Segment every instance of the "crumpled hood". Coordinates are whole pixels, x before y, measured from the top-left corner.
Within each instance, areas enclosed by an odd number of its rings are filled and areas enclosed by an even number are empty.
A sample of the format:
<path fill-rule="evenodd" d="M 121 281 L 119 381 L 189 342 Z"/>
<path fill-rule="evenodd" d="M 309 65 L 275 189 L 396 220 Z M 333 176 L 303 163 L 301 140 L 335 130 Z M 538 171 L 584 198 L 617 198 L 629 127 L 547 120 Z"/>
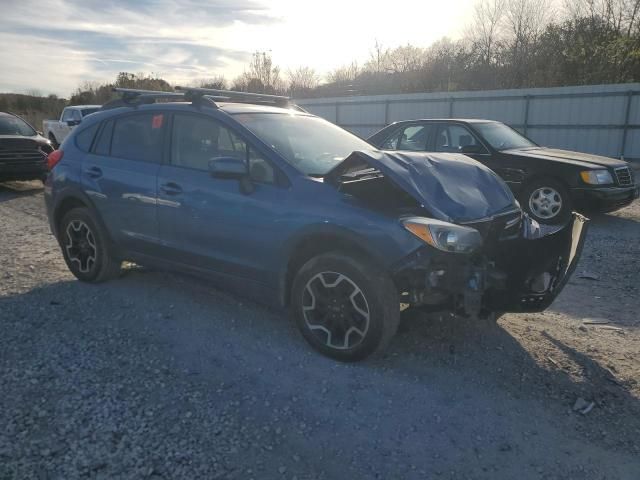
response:
<path fill-rule="evenodd" d="M 578 152 L 544 147 L 519 149 L 505 150 L 502 153 L 528 157 L 545 159 L 557 161 L 561 161 L 589 168 L 598 167 L 623 167 L 629 165 L 625 161 L 613 158 L 602 156 Z"/>
<path fill-rule="evenodd" d="M 355 151 L 330 172 L 328 176 L 339 175 L 364 162 L 369 166 L 379 170 L 384 176 L 410 195 L 434 215 L 438 219 L 451 222 L 465 222 L 489 217 L 517 207 L 516 201 L 508 187 L 494 172 L 480 163 L 462 154 L 442 153 L 372 151 Z"/>

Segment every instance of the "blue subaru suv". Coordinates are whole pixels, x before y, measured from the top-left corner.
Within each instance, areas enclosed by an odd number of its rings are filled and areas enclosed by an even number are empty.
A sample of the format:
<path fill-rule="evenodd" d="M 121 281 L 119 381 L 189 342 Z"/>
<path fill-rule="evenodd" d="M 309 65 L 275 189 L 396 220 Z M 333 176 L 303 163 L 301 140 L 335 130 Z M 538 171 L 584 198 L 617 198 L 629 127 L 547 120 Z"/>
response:
<path fill-rule="evenodd" d="M 401 307 L 493 318 L 504 312 L 542 311 L 550 305 L 575 269 L 583 244 L 588 220 L 575 213 L 567 224 L 543 231 L 535 221 L 524 215 L 506 184 L 488 168 L 461 154 L 380 151 L 348 132 L 289 103 L 285 97 L 199 89 L 183 89 L 174 93 L 124 90 L 122 98 L 109 103 L 79 126 L 48 159 L 50 170 L 44 189 L 50 225 L 69 269 L 79 280 L 96 283 L 117 277 L 123 260 L 202 275 L 224 287 L 265 303 L 289 309 L 304 338 L 317 350 L 340 361 L 356 361 L 383 349 L 397 330 Z"/>

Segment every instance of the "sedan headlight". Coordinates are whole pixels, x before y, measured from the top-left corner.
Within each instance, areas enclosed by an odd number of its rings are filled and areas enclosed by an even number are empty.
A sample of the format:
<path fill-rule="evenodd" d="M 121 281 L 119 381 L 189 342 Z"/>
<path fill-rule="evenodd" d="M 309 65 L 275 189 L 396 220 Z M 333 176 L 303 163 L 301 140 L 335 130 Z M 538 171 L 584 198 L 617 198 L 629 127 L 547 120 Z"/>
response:
<path fill-rule="evenodd" d="M 581 179 L 587 184 L 596 185 L 604 185 L 613 183 L 613 178 L 608 170 L 603 169 L 601 170 L 592 170 L 584 171 L 580 172 Z"/>
<path fill-rule="evenodd" d="M 428 244 L 443 251 L 458 253 L 470 253 L 478 249 L 482 244 L 482 238 L 479 232 L 475 229 L 468 227 L 453 224 L 433 219 L 421 217 L 411 217 L 402 219 L 403 226 L 409 231 Z"/>

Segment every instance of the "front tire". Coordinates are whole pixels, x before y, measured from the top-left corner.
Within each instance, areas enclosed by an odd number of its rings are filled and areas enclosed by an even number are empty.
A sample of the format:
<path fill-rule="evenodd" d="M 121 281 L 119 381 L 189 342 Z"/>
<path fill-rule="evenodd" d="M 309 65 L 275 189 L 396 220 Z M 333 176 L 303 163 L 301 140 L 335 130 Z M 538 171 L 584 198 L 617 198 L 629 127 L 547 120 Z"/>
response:
<path fill-rule="evenodd" d="M 559 182 L 551 178 L 543 178 L 534 180 L 525 186 L 520 195 L 520 202 L 523 208 L 538 222 L 544 224 L 563 224 L 567 222 L 571 215 L 572 203 L 568 190 Z"/>
<path fill-rule="evenodd" d="M 336 252 L 319 255 L 305 263 L 294 279 L 291 300 L 292 312 L 297 325 L 307 342 L 320 353 L 339 361 L 350 362 L 361 360 L 372 354 L 383 350 L 397 331 L 400 318 L 399 299 L 395 286 L 388 275 L 365 258 Z"/>
<path fill-rule="evenodd" d="M 89 283 L 99 283 L 117 277 L 120 272 L 121 262 L 113 256 L 111 244 L 104 230 L 93 217 L 87 208 L 74 208 L 63 216 L 58 229 L 58 239 L 66 264 L 73 275 L 80 280 Z"/>

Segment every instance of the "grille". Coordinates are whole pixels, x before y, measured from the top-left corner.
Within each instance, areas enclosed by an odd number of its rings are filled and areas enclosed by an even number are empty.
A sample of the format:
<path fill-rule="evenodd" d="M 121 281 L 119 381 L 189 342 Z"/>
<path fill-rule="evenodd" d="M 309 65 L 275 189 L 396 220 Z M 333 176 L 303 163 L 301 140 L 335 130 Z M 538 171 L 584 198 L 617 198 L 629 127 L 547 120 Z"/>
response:
<path fill-rule="evenodd" d="M 46 156 L 44 153 L 39 150 L 30 149 L 28 150 L 0 150 L 0 164 L 5 165 L 21 165 L 37 163 L 41 163 L 45 160 Z"/>
<path fill-rule="evenodd" d="M 628 167 L 622 167 L 615 169 L 616 178 L 617 178 L 618 185 L 623 186 L 632 186 L 634 182 L 632 169 Z"/>

